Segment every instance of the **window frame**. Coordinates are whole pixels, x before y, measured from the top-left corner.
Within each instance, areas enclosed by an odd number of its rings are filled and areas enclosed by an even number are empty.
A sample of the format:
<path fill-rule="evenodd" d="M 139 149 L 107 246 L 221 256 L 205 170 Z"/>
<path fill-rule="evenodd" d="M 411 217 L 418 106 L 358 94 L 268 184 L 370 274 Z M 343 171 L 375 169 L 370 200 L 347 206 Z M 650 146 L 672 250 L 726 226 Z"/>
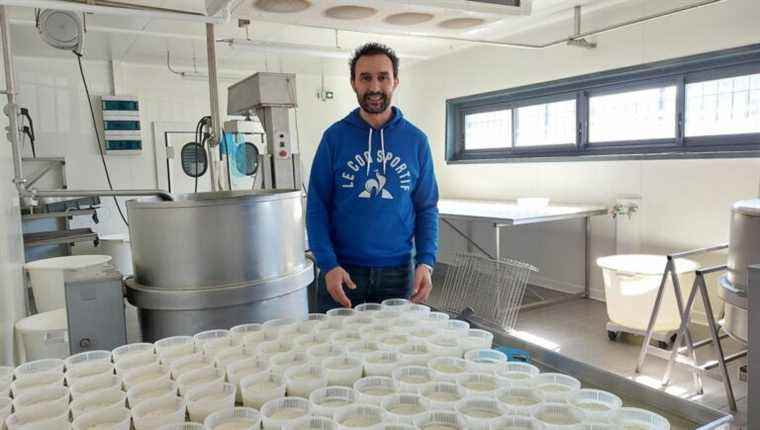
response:
<path fill-rule="evenodd" d="M 760 133 L 729 134 L 708 136 L 685 137 L 686 84 L 760 73 L 760 44 L 747 46 L 590 74 L 502 90 L 449 99 L 446 102 L 445 156 L 448 163 L 529 162 L 629 159 L 715 158 L 760 157 Z M 613 94 L 671 85 L 676 85 L 676 109 L 673 124 L 675 131 L 675 138 L 618 141 L 591 143 L 589 137 L 590 96 Z M 576 144 L 520 147 L 515 147 L 517 108 L 566 100 L 576 99 Z M 512 109 L 512 148 L 466 150 L 464 139 L 464 114 Z"/>

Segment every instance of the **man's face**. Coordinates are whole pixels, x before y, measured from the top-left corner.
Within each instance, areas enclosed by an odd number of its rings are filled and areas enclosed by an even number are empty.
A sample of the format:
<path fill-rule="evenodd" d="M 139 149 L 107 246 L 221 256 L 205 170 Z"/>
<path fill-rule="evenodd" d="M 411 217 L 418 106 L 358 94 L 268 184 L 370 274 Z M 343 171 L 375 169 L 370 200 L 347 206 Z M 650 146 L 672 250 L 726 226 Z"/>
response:
<path fill-rule="evenodd" d="M 399 82 L 394 73 L 393 65 L 389 57 L 385 55 L 361 56 L 355 66 L 355 76 L 352 82 L 352 86 L 357 96 L 358 103 L 365 112 L 371 114 L 380 114 L 385 112 L 390 107 L 393 93 L 398 86 Z"/>

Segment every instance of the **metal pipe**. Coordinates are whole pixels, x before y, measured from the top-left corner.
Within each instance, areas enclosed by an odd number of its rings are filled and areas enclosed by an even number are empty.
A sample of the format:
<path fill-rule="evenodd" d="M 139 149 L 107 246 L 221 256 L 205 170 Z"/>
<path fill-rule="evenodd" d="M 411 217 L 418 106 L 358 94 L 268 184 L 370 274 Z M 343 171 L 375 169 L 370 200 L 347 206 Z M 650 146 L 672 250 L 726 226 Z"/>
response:
<path fill-rule="evenodd" d="M 8 117 L 9 121 L 7 137 L 11 144 L 11 154 L 14 170 L 14 177 L 13 181 L 20 196 L 24 193 L 26 189 L 25 181 L 23 174 L 21 147 L 21 139 L 19 123 L 19 107 L 17 103 L 17 99 L 15 75 L 15 66 L 12 55 L 9 24 L 8 19 L 8 9 L 4 6 L 0 6 L 0 30 L 2 41 L 2 48 L 4 65 L 5 83 L 5 92 L 8 103 L 3 110 Z"/>
<path fill-rule="evenodd" d="M 574 8 L 574 26 L 575 28 L 574 35 L 580 35 L 581 31 L 581 5 L 576 5 Z"/>
<path fill-rule="evenodd" d="M 162 19 L 206 23 L 223 23 L 227 21 L 229 17 L 223 17 L 207 16 L 199 13 L 129 5 L 111 2 L 109 4 L 120 6 L 111 6 L 100 4 L 95 0 L 85 3 L 74 1 L 48 0 L 0 0 L 0 5 L 39 8 L 43 9 L 47 8 L 97 14 L 121 16 L 127 16 Z"/>
<path fill-rule="evenodd" d="M 34 189 L 29 191 L 31 195 L 38 198 L 43 197 L 73 197 L 118 196 L 131 196 L 135 197 L 142 196 L 156 196 L 168 201 L 174 201 L 173 195 L 164 190 L 140 189 L 110 190 L 107 189 L 103 190 L 44 190 Z"/>
<path fill-rule="evenodd" d="M 211 161 L 209 164 L 211 180 L 212 191 L 218 191 L 221 182 L 218 177 L 220 170 L 217 165 L 219 156 L 216 149 L 222 136 L 222 126 L 219 105 L 218 84 L 217 67 L 215 45 L 216 41 L 214 33 L 214 24 L 206 24 L 207 59 L 208 65 L 208 76 L 210 103 L 211 123 L 211 137 L 209 141 L 209 150 Z"/>
<path fill-rule="evenodd" d="M 600 29 L 589 31 L 584 33 L 580 33 L 573 37 L 550 43 L 547 47 L 565 43 L 569 40 L 593 36 L 635 25 L 641 24 L 658 19 L 697 9 L 703 7 L 726 1 L 727 0 L 701 0 L 694 3 L 665 11 L 642 17 L 607 26 Z"/>
<path fill-rule="evenodd" d="M 726 270 L 727 269 L 727 265 L 723 264 L 725 265 L 720 265 L 709 267 L 702 268 L 695 271 L 696 275 L 703 275 L 712 273 Z"/>
<path fill-rule="evenodd" d="M 675 259 L 697 254 L 712 252 L 728 248 L 728 243 L 721 244 L 708 247 L 701 248 L 683 252 L 670 254 L 669 258 Z"/>

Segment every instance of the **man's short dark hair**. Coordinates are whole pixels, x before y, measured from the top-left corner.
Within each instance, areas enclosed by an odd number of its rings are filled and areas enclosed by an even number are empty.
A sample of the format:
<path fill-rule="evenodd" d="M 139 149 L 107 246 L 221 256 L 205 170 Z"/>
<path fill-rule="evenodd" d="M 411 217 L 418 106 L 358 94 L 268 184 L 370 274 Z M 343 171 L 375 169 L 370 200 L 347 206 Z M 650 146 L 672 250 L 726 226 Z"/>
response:
<path fill-rule="evenodd" d="M 399 70 L 399 60 L 394 50 L 386 45 L 375 42 L 370 42 L 359 47 L 355 50 L 350 62 L 351 76 L 351 80 L 355 79 L 356 64 L 360 58 L 364 56 L 385 55 L 391 60 L 393 66 L 394 78 L 398 78 Z"/>

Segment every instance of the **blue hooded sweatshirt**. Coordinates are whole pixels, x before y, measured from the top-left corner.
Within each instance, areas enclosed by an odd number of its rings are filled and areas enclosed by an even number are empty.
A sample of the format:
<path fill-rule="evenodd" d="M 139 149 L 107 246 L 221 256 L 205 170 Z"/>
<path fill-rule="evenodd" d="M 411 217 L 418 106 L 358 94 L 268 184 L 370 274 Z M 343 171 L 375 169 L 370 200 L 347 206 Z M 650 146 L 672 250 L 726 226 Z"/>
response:
<path fill-rule="evenodd" d="M 346 264 L 374 267 L 402 266 L 410 263 L 413 248 L 416 248 L 415 263 L 434 265 L 437 252 L 438 222 L 438 191 L 429 144 L 425 134 L 405 119 L 398 108 L 392 107 L 392 118 L 379 129 L 374 129 L 360 116 L 358 108 L 326 130 L 316 153 L 311 170 L 307 202 L 307 225 L 310 247 L 321 270 L 327 272 L 339 265 Z"/>

